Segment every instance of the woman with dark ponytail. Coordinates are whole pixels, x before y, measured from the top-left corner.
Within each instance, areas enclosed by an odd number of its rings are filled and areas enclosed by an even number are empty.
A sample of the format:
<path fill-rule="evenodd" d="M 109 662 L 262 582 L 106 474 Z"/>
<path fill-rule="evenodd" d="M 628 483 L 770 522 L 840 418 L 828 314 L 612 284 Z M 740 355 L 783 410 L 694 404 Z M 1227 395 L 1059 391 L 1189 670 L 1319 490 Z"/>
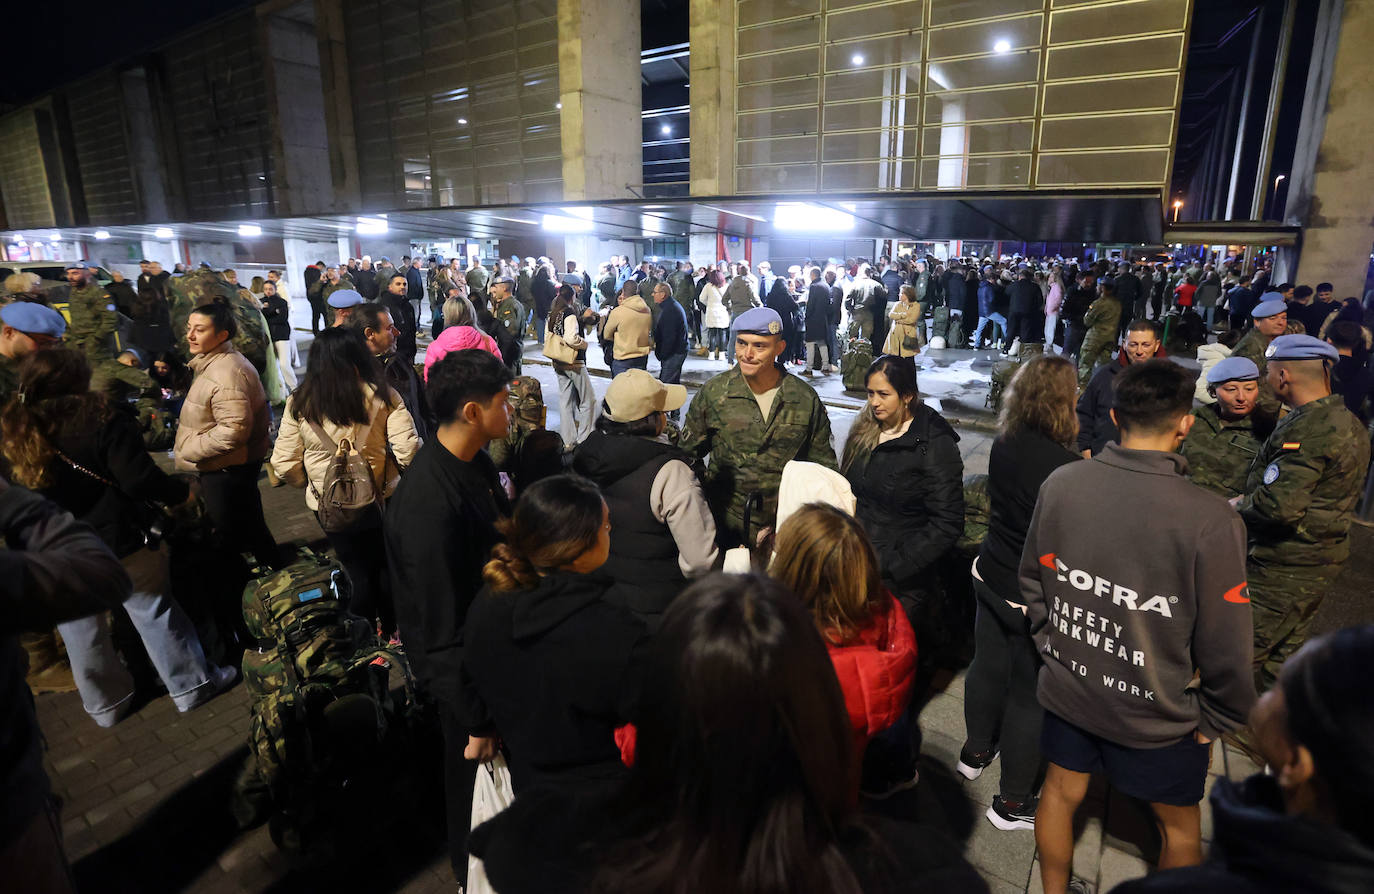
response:
<path fill-rule="evenodd" d="M 613 732 L 627 721 L 638 690 L 638 655 L 649 639 L 643 624 L 627 610 L 603 600 L 609 582 L 594 575 L 609 557 L 610 514 L 595 484 L 572 474 L 538 480 L 522 494 L 511 517 L 497 524 L 506 542 L 497 545 L 483 571 L 486 586 L 467 611 L 461 681 L 473 709 L 470 757 L 493 754 L 497 737 L 507 746 L 513 784 L 518 791 L 535 784 L 554 784 L 597 792 L 621 779 L 625 771 Z"/>

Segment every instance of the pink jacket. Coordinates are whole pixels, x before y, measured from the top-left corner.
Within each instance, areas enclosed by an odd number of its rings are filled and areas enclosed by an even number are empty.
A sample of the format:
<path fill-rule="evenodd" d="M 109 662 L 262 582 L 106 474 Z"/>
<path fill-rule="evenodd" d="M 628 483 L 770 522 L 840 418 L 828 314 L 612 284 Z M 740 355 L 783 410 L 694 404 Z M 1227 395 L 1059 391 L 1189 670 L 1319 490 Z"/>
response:
<path fill-rule="evenodd" d="M 469 349 L 478 349 L 485 350 L 492 354 L 499 360 L 503 359 L 496 342 L 492 337 L 471 326 L 450 326 L 441 331 L 439 335 L 427 348 L 424 361 L 424 376 L 426 383 L 431 366 L 453 351 Z"/>
<path fill-rule="evenodd" d="M 1050 283 L 1046 302 L 1046 314 L 1055 314 L 1059 313 L 1063 298 L 1063 287 L 1056 276 L 1055 281 Z"/>

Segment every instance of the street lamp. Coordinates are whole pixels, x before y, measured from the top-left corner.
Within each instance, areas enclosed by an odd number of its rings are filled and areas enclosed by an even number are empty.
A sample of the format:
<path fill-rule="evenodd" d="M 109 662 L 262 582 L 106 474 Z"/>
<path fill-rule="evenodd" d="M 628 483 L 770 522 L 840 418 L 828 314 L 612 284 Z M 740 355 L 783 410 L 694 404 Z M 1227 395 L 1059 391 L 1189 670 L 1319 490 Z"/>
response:
<path fill-rule="evenodd" d="M 1270 202 L 1270 215 L 1273 216 L 1275 212 L 1274 206 L 1276 203 L 1278 190 L 1280 182 L 1286 178 L 1286 174 L 1280 174 L 1275 177 L 1273 191 Z"/>
<path fill-rule="evenodd" d="M 1173 220 L 1176 224 L 1178 220 L 1180 210 L 1184 203 L 1182 199 L 1175 199 L 1172 204 L 1174 213 Z"/>

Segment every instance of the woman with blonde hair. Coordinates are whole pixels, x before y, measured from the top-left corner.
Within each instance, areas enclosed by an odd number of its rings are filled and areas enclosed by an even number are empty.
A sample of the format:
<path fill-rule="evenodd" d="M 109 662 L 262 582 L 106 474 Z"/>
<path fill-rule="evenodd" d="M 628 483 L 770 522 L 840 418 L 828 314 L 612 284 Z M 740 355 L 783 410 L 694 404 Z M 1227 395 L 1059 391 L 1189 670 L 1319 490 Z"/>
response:
<path fill-rule="evenodd" d="M 610 582 L 596 573 L 610 556 L 610 513 L 596 485 L 576 475 L 559 475 L 533 482 L 521 495 L 511 517 L 496 525 L 505 540 L 496 546 L 482 572 L 486 585 L 466 613 L 460 683 L 477 723 L 468 756 L 486 759 L 495 753 L 497 738 L 505 744 L 515 791 L 543 783 L 594 793 L 623 779 L 625 772 L 613 732 L 628 721 L 638 687 L 638 662 L 648 641 L 647 628 L 627 610 L 603 599 Z"/>
<path fill-rule="evenodd" d="M 971 781 L 1001 752 L 1000 790 L 986 814 L 999 830 L 1032 829 L 1043 765 L 1039 744 L 1043 713 L 1035 693 L 1040 660 L 1032 640 L 1018 577 L 1023 547 L 1041 485 L 1057 468 L 1079 458 L 1073 449 L 1077 435 L 1075 367 L 1068 358 L 1047 354 L 1034 357 L 1016 372 L 1004 394 L 998 434 L 991 447 L 987 488 L 990 502 L 988 534 L 971 571 L 976 599 L 975 653 L 965 681 L 966 738 L 956 770 Z"/>
<path fill-rule="evenodd" d="M 793 592 L 807 608 L 825 642 L 844 696 L 854 747 L 851 753 L 851 791 L 884 796 L 915 785 L 918 776 L 909 755 L 893 755 L 881 747 L 864 755 L 871 738 L 899 721 L 910 698 L 917 651 L 916 639 L 905 613 L 883 584 L 876 556 L 861 525 L 853 518 L 827 503 L 810 503 L 789 516 L 780 528 L 769 574 Z"/>

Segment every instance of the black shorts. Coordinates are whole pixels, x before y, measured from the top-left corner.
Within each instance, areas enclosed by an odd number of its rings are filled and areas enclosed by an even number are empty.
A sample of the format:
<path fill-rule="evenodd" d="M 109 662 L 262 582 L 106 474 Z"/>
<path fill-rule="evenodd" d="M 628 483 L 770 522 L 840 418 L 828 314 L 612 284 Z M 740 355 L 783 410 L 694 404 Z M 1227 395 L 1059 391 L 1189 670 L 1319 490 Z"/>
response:
<path fill-rule="evenodd" d="M 1082 729 L 1047 711 L 1042 730 L 1042 748 L 1045 759 L 1067 770 L 1085 773 L 1103 771 L 1112 786 L 1124 794 L 1147 801 L 1177 806 L 1191 806 L 1199 803 L 1203 796 L 1210 756 L 1210 745 L 1200 745 L 1190 736 L 1167 746 L 1145 749 L 1122 746 Z"/>

